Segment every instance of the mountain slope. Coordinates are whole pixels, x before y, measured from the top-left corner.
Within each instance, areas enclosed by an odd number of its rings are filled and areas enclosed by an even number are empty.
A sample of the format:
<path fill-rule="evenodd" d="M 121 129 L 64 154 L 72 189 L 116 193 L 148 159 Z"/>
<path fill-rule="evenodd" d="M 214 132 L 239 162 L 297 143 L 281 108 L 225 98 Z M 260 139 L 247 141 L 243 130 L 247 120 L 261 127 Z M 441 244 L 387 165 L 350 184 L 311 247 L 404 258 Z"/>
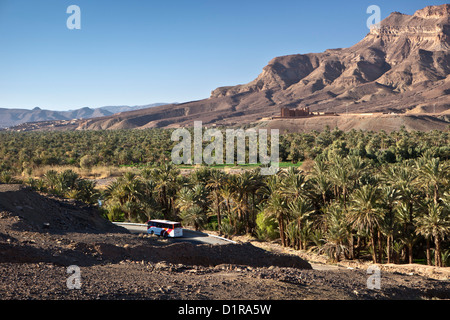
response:
<path fill-rule="evenodd" d="M 245 85 L 215 89 L 211 97 L 220 97 L 253 92 L 270 92 L 272 101 L 278 105 L 295 106 L 310 106 L 313 111 L 324 111 L 328 109 L 338 112 L 351 106 L 352 111 L 372 111 L 403 110 L 415 105 L 418 100 L 425 101 L 422 96 L 412 100 L 409 92 L 421 92 L 440 87 L 445 89 L 434 98 L 446 95 L 450 65 L 450 41 L 449 5 L 430 7 L 418 11 L 412 16 L 394 13 L 382 21 L 379 28 L 373 28 L 363 40 L 350 48 L 330 50 L 318 54 L 294 55 L 275 58 L 264 69 L 257 79 Z M 437 103 L 447 108 L 449 101 L 442 101 L 438 99 Z M 401 103 L 392 103 L 391 99 L 403 100 L 407 99 Z"/>
<path fill-rule="evenodd" d="M 309 107 L 311 111 L 327 111 L 339 113 L 413 113 L 415 117 L 409 117 L 408 121 L 414 129 L 413 121 L 426 113 L 438 113 L 442 114 L 430 128 L 444 128 L 450 111 L 450 4 L 438 6 L 430 6 L 418 11 L 412 16 L 395 12 L 381 22 L 378 28 L 373 28 L 360 42 L 349 48 L 327 50 L 321 53 L 297 54 L 273 58 L 257 78 L 249 83 L 235 86 L 221 87 L 212 91 L 210 98 L 179 104 L 172 104 L 79 121 L 78 130 L 130 129 L 135 128 L 192 126 L 194 121 L 202 120 L 205 125 L 241 125 L 250 123 L 266 118 L 280 115 L 280 107 L 296 108 L 301 107 Z M 377 122 L 373 121 L 367 129 L 378 130 Z M 283 121 L 278 121 L 279 125 L 283 126 Z M 399 128 L 402 122 L 396 122 Z M 430 118 L 422 123 L 429 123 Z"/>
<path fill-rule="evenodd" d="M 164 105 L 164 103 L 156 103 L 152 104 L 139 106 L 108 106 L 97 108 L 89 108 L 87 107 L 79 109 L 66 111 L 61 111 L 43 110 L 37 107 L 31 110 L 23 109 L 12 109 L 0 108 L 0 128 L 17 126 L 26 123 L 33 122 L 54 121 L 92 118 L 109 116 L 117 113 L 129 111 L 138 110 Z"/>
<path fill-rule="evenodd" d="M 381 22 L 379 28 L 373 28 L 360 42 L 349 48 L 328 50 L 321 53 L 297 54 L 274 58 L 254 81 L 247 84 L 216 88 L 208 99 L 175 105 L 168 105 L 80 122 L 79 129 L 111 129 L 126 128 L 171 127 L 192 125 L 194 120 L 201 120 L 206 124 L 229 125 L 253 122 L 265 117 L 279 115 L 280 107 L 310 107 L 310 111 L 331 111 L 340 113 L 387 112 L 403 113 L 446 112 L 450 109 L 450 4 L 440 6 L 428 7 L 418 11 L 412 16 L 395 12 Z"/>
<path fill-rule="evenodd" d="M 0 128 L 16 126 L 24 123 L 33 122 L 59 120 L 67 120 L 84 118 L 88 118 L 112 115 L 111 112 L 95 109 L 85 108 L 69 111 L 59 111 L 43 110 L 39 108 L 35 108 L 31 110 L 21 109 L 12 109 L 0 108 Z"/>
<path fill-rule="evenodd" d="M 109 112 L 113 114 L 119 113 L 122 112 L 126 112 L 131 111 L 144 109 L 163 105 L 165 105 L 168 103 L 153 103 L 153 104 L 138 106 L 106 106 L 98 108 L 100 110 Z"/>

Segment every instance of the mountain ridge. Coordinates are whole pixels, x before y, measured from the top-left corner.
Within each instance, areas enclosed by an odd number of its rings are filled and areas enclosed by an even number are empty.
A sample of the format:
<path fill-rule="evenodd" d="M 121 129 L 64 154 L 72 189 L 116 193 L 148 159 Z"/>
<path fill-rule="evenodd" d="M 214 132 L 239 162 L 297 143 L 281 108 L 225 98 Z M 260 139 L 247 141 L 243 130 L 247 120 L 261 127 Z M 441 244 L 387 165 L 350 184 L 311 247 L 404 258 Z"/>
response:
<path fill-rule="evenodd" d="M 48 121 L 54 121 L 69 120 L 94 118 L 108 116 L 123 112 L 144 109 L 167 104 L 165 103 L 155 103 L 153 104 L 138 106 L 107 106 L 96 108 L 92 108 L 86 107 L 72 110 L 64 111 L 47 110 L 36 107 L 32 109 L 6 108 L 0 108 L 0 128 L 13 127 L 26 123 L 30 123 Z"/>
<path fill-rule="evenodd" d="M 78 121 L 76 130 L 137 129 L 160 127 L 166 128 L 189 126 L 200 120 L 206 125 L 229 126 L 255 124 L 280 115 L 280 108 L 302 108 L 307 107 L 313 112 L 334 112 L 340 114 L 380 113 L 414 115 L 408 118 L 411 128 L 415 128 L 414 121 L 422 114 L 443 114 L 434 124 L 429 124 L 431 129 L 444 128 L 450 111 L 450 3 L 439 6 L 431 6 L 421 9 L 410 15 L 394 12 L 370 30 L 362 40 L 348 48 L 331 49 L 318 53 L 292 54 L 273 58 L 263 69 L 256 79 L 246 84 L 222 87 L 212 90 L 210 97 L 202 100 L 159 106 L 149 109 L 137 110 L 113 115 Z M 379 130 L 376 120 L 372 122 L 366 130 Z M 279 126 L 283 130 L 283 121 L 275 121 Z M 398 120 L 398 130 L 402 123 Z M 415 127 L 426 128 L 421 125 Z"/>
<path fill-rule="evenodd" d="M 79 129 L 109 129 L 188 126 L 193 124 L 193 120 L 202 120 L 204 124 L 231 125 L 250 123 L 269 117 L 278 116 L 281 107 L 295 108 L 308 107 L 313 111 L 331 111 L 339 113 L 349 113 L 380 112 L 385 113 L 432 112 L 448 112 L 450 105 L 449 95 L 450 91 L 450 5 L 430 6 L 417 11 L 413 16 L 394 12 L 381 22 L 378 28 L 372 28 L 362 40 L 349 48 L 330 49 L 320 53 L 294 54 L 273 58 L 263 69 L 256 79 L 246 84 L 215 88 L 207 99 L 175 105 L 168 105 L 151 109 L 144 112 L 135 111 L 118 116 L 104 117 L 80 123 Z"/>

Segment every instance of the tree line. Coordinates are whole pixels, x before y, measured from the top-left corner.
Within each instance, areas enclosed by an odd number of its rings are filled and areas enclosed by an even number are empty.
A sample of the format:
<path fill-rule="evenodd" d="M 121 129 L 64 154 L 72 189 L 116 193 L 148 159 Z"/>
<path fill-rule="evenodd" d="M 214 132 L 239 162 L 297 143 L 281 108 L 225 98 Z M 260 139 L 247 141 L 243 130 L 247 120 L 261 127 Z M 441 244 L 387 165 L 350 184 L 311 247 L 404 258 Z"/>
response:
<path fill-rule="evenodd" d="M 309 173 L 292 167 L 273 176 L 262 176 L 258 170 L 249 170 L 236 174 L 228 174 L 218 169 L 202 168 L 184 176 L 172 165 L 166 164 L 154 169 L 144 169 L 140 174 L 128 173 L 109 186 L 105 194 L 105 206 L 111 219 L 139 220 L 144 221 L 152 218 L 179 219 L 197 229 L 213 228 L 226 235 L 253 234 L 264 240 L 280 239 L 282 245 L 304 250 L 314 250 L 326 254 L 333 260 L 361 258 L 368 255 L 375 263 L 414 262 L 415 258 L 424 257 L 427 263 L 442 266 L 448 263 L 450 226 L 450 168 L 448 162 L 425 155 L 419 159 L 375 167 L 359 156 L 317 158 Z"/>
<path fill-rule="evenodd" d="M 95 166 L 121 166 L 144 165 L 155 166 L 171 159 L 171 150 L 177 143 L 170 140 L 173 130 L 155 128 L 143 130 L 85 131 L 45 132 L 14 132 L 4 131 L 0 132 L 0 171 L 12 174 L 32 173 L 34 169 L 44 166 L 60 166 L 64 165 L 89 168 Z M 450 144 L 448 131 L 408 132 L 403 128 L 392 133 L 380 132 L 366 132 L 353 130 L 348 132 L 336 129 L 332 130 L 326 128 L 323 132 L 298 133 L 280 134 L 280 161 L 297 163 L 309 159 L 313 160 L 318 156 L 325 154 L 334 154 L 344 157 L 348 155 L 357 155 L 375 164 L 396 163 L 410 159 L 415 159 L 427 152 L 443 160 L 450 160 Z"/>

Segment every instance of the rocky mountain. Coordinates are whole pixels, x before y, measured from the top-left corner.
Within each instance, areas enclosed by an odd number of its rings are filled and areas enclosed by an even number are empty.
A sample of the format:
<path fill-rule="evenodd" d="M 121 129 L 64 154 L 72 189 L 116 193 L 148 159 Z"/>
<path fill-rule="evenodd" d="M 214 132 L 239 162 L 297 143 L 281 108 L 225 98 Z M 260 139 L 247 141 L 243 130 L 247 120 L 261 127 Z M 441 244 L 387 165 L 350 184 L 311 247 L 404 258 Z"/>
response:
<path fill-rule="evenodd" d="M 196 120 L 201 120 L 206 124 L 229 125 L 253 122 L 262 118 L 279 115 L 280 107 L 298 108 L 308 106 L 311 111 L 331 111 L 339 113 L 359 113 L 376 112 L 409 114 L 436 113 L 450 113 L 450 4 L 438 6 L 430 6 L 418 11 L 413 16 L 394 12 L 382 21 L 378 27 L 373 27 L 367 35 L 360 42 L 349 48 L 333 49 L 320 53 L 297 54 L 273 58 L 256 79 L 247 84 L 218 88 L 213 91 L 210 98 L 176 105 L 170 105 L 126 113 L 119 116 L 104 117 L 83 122 L 79 129 L 109 129 L 124 128 L 167 127 L 190 125 Z"/>
<path fill-rule="evenodd" d="M 135 110 L 139 110 L 164 105 L 164 103 L 156 103 L 154 104 L 139 106 L 108 106 L 97 108 L 89 108 L 87 107 L 79 109 L 67 111 L 61 111 L 43 110 L 38 107 L 31 110 L 23 109 L 12 109 L 0 108 L 0 128 L 12 127 L 31 122 L 54 121 L 81 119 L 85 119 L 108 116 L 118 113 Z"/>
<path fill-rule="evenodd" d="M 328 50 L 324 53 L 286 56 L 273 59 L 254 82 L 240 86 L 219 88 L 212 92 L 212 97 L 220 97 L 251 93 L 266 92 L 273 104 L 293 106 L 309 106 L 317 110 L 324 110 L 332 107 L 334 111 L 342 111 L 343 107 L 351 106 L 352 111 L 367 111 L 404 110 L 417 105 L 417 99 L 412 100 L 409 93 L 423 92 L 419 100 L 430 102 L 430 98 L 441 107 L 448 107 L 449 99 L 440 99 L 449 93 L 450 50 L 450 32 L 449 15 L 450 5 L 435 7 L 428 7 L 410 16 L 395 12 L 385 19 L 378 28 L 372 28 L 369 34 L 359 43 L 349 48 L 343 49 Z M 408 101 L 398 103 L 399 99 L 408 97 Z"/>
<path fill-rule="evenodd" d="M 89 118 L 112 115 L 113 113 L 104 110 L 85 108 L 69 111 L 63 111 L 43 110 L 37 107 L 31 110 L 23 109 L 12 109 L 0 108 L 0 128 L 16 126 L 24 123 L 33 122 L 59 120 L 69 120 L 74 119 Z"/>
<path fill-rule="evenodd" d="M 413 16 L 394 12 L 368 33 L 360 42 L 349 48 L 331 49 L 321 53 L 297 54 L 273 58 L 256 79 L 246 84 L 218 88 L 212 91 L 210 98 L 181 104 L 161 106 L 82 121 L 78 122 L 78 129 L 111 129 L 192 126 L 195 120 L 202 120 L 205 125 L 240 125 L 279 115 L 281 107 L 295 108 L 308 106 L 312 112 L 328 111 L 346 115 L 365 113 L 391 113 L 403 115 L 409 119 L 390 123 L 392 129 L 398 129 L 402 123 L 408 123 L 410 128 L 435 129 L 445 128 L 449 125 L 450 105 L 450 4 L 431 6 L 417 11 Z M 379 119 L 367 122 L 367 130 L 381 130 L 377 126 Z M 429 117 L 419 125 L 414 124 L 423 115 Z M 283 121 L 277 120 L 277 126 L 283 127 Z M 322 122 L 315 119 L 311 121 Z"/>

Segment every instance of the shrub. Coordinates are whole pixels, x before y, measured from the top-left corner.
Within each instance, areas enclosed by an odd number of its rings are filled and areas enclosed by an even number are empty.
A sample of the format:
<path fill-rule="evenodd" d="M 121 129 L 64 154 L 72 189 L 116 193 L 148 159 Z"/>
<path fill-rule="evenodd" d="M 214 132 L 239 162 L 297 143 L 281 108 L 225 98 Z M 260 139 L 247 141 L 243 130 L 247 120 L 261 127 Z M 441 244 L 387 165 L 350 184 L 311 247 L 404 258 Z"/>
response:
<path fill-rule="evenodd" d="M 278 227 L 278 223 L 274 217 L 267 217 L 262 210 L 257 216 L 256 219 L 256 236 L 261 240 L 273 240 L 279 237 Z"/>
<path fill-rule="evenodd" d="M 92 156 L 88 155 L 84 155 L 80 160 L 80 167 L 83 169 L 88 169 L 88 170 L 92 168 L 95 164 L 95 160 Z"/>

